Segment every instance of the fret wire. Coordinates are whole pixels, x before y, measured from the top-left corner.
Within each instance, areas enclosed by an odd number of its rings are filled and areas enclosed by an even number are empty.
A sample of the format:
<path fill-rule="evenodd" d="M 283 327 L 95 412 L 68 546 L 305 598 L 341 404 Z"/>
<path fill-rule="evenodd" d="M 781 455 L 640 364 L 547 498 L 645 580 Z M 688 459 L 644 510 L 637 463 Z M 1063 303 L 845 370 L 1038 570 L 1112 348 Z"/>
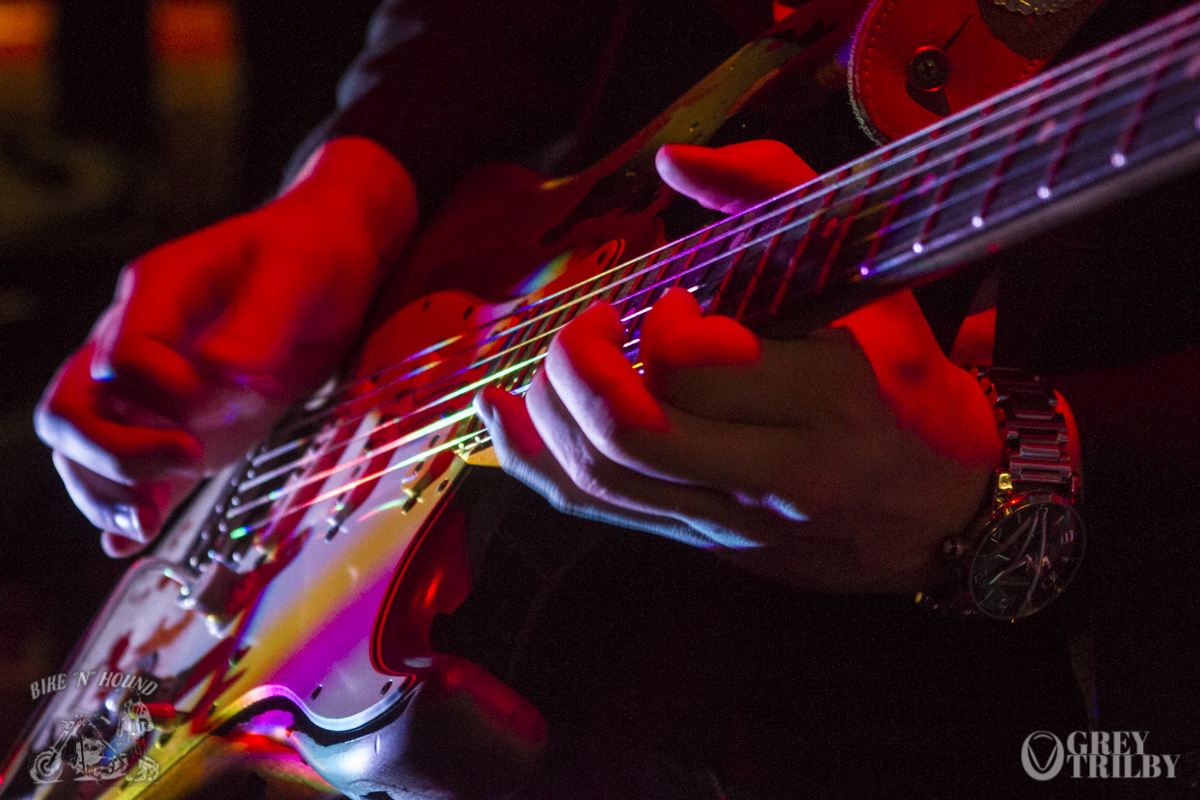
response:
<path fill-rule="evenodd" d="M 669 251 L 659 251 L 666 255 L 660 261 L 649 260 L 623 300 L 619 313 L 622 319 L 646 307 L 647 294 L 643 292 L 643 287 L 648 281 L 650 285 L 654 285 L 662 274 L 675 259 L 677 255 L 684 247 L 689 237 L 685 237 L 677 242 Z M 703 230 L 697 243 L 701 244 L 710 233 L 711 229 Z M 659 265 L 657 270 L 650 270 L 655 264 Z M 635 310 L 630 308 L 631 303 L 636 305 Z"/>
<path fill-rule="evenodd" d="M 734 317 L 739 320 L 744 316 L 748 302 L 755 291 L 760 277 L 763 273 L 769 261 L 772 254 L 797 213 L 800 204 L 796 203 L 791 206 L 768 245 L 766 246 L 740 302 Z"/>
<path fill-rule="evenodd" d="M 836 191 L 827 191 L 820 207 L 806 224 L 806 229 L 797 245 L 796 249 L 787 266 L 782 277 L 780 285 L 769 307 L 769 312 L 775 314 L 783 300 L 786 291 L 798 268 L 801 259 L 806 252 L 815 232 L 820 226 L 825 214 L 832 205 Z M 850 168 L 846 167 L 836 175 L 835 182 L 839 183 L 848 175 Z"/>
<path fill-rule="evenodd" d="M 823 262 L 815 284 L 815 291 L 820 292 L 825 286 L 828 281 L 832 271 L 832 267 L 849 232 L 850 227 L 867 199 L 870 190 L 878 181 L 880 173 L 875 169 L 868 173 L 864 185 L 864 191 L 860 191 L 854 199 L 851 209 L 845 216 L 839 227 L 837 236 Z"/>
<path fill-rule="evenodd" d="M 1074 151 L 1075 156 L 1091 158 L 1088 162 L 1096 168 L 1110 166 L 1108 157 L 1111 152 L 1112 133 L 1110 129 L 1094 130 L 1089 127 L 1087 133 L 1077 138 Z M 1194 99 L 1174 94 L 1179 100 L 1173 108 L 1162 111 L 1159 115 L 1147 118 L 1147 122 L 1169 117 L 1183 123 L 1177 136 L 1183 140 L 1197 138 L 1190 109 L 1195 105 Z M 1131 94 L 1113 104 L 1106 112 L 1097 115 L 1095 119 L 1112 115 L 1115 111 L 1129 106 L 1134 102 Z M 1027 175 L 1034 174 L 1046 168 L 1048 159 L 1025 165 L 1022 174 Z M 885 257 L 885 261 L 902 260 L 911 255 L 909 248 L 897 248 Z M 1075 182 L 1084 185 L 1095 176 L 1095 169 L 1078 177 Z M 1015 212 L 1011 210 L 1000 219 L 1010 218 Z M 955 236 L 947 235 L 945 239 L 950 240 Z M 1195 85 L 1189 79 L 1187 83 Z M 1147 150 L 1154 151 L 1154 147 Z M 1014 203 L 1014 207 L 1021 208 Z"/>
<path fill-rule="evenodd" d="M 991 205 L 1009 167 L 1018 150 L 1018 145 L 1024 140 L 1032 120 L 1041 111 L 1042 102 L 1040 99 L 1029 104 L 1026 112 L 1011 136 L 1000 159 L 999 159 L 980 204 L 978 212 L 981 219 L 986 219 L 990 211 Z"/>
<path fill-rule="evenodd" d="M 706 229 L 701 237 L 688 255 L 684 264 L 679 271 L 674 285 L 678 285 L 683 276 L 692 271 L 694 264 L 703 250 L 708 244 L 715 227 Z M 649 298 L 655 295 L 656 285 L 662 282 L 661 277 L 652 284 L 645 297 Z M 730 240 L 725 239 L 715 242 L 718 246 Z M 636 322 L 638 329 L 640 329 L 640 322 Z M 658 296 L 665 292 L 665 288 Z"/>
<path fill-rule="evenodd" d="M 1075 139 L 1093 102 L 1100 92 L 1101 86 L 1107 78 L 1108 70 L 1102 68 L 1095 75 L 1086 93 L 1075 109 L 1068 129 L 1061 137 L 1054 157 L 1047 169 L 1043 184 L 1038 191 L 1039 197 L 1044 200 L 1048 198 L 1054 187 L 1054 183 L 1071 146 Z"/>
<path fill-rule="evenodd" d="M 498 357 L 494 365 L 493 372 L 499 372 L 511 366 L 517 359 L 518 344 L 525 336 L 526 325 L 532 317 L 533 313 L 532 309 L 526 309 L 512 327 L 511 332 L 504 336 L 499 349 Z"/>
<path fill-rule="evenodd" d="M 998 191 L 1011 187 L 1017 179 L 1032 174 L 1027 160 L 1023 166 L 1013 167 L 1014 148 L 1017 156 L 1026 157 L 1033 153 L 1033 144 L 1023 135 L 1022 142 L 1013 137 L 998 161 L 998 166 L 980 204 L 981 213 L 988 213 L 995 201 Z M 1113 101 L 1106 107 L 1100 106 L 1094 101 L 1091 124 L 1097 119 L 1126 107 L 1132 102 L 1131 95 L 1121 95 L 1117 100 Z M 1043 124 L 1052 122 L 1055 114 L 1062 110 L 1073 114 L 1076 106 L 1068 101 L 1058 103 L 1047 108 L 1039 109 L 1038 116 L 1045 115 Z M 1022 134 L 1027 133 L 1038 120 L 1026 116 L 1019 126 Z M 974 169 L 980 169 L 994 159 L 987 156 Z M 955 199 L 951 203 L 962 203 L 974 194 Z M 1044 162 L 1035 164 L 1037 172 L 1044 168 Z M 1137 75 L 1126 81 L 1126 85 L 1136 81 Z M 907 221 L 902 221 L 892 227 L 903 227 Z M 890 260 L 894 252 L 887 256 Z M 899 250 L 908 250 L 907 246 Z M 1101 113 L 1094 113 L 1098 108 Z"/>
<path fill-rule="evenodd" d="M 860 268 L 860 274 L 865 275 L 869 274 L 881 248 L 884 240 L 884 233 L 890 229 L 903 198 L 909 190 L 920 168 L 924 164 L 929 152 L 929 148 L 923 148 L 916 153 L 912 169 L 908 169 L 906 177 L 902 180 L 894 194 L 889 198 L 879 224 L 871 237 L 868 247 L 868 252 Z"/>
<path fill-rule="evenodd" d="M 826 198 L 815 217 L 808 222 L 804 231 L 781 277 L 780 284 L 773 297 L 768 307 L 768 313 L 775 314 L 778 310 L 783 300 L 785 294 L 812 237 L 812 233 L 821 216 L 831 203 L 831 195 Z"/>
<path fill-rule="evenodd" d="M 635 292 L 640 279 L 640 275 L 635 279 L 634 274 L 640 273 L 654 263 L 659 254 L 657 252 L 628 261 L 617 278 L 613 282 L 614 293 L 608 301 L 616 307 L 623 305 Z"/>
<path fill-rule="evenodd" d="M 1078 72 L 1085 71 L 1088 65 L 1084 64 L 1074 66 L 1074 71 Z M 1149 35 L 1145 34 L 1144 37 Z M 1068 71 L 1066 74 L 1070 74 Z M 379 372 L 384 372 L 386 368 L 385 367 L 384 371 Z"/>
<path fill-rule="evenodd" d="M 568 293 L 565 301 L 555 312 L 546 314 L 530 333 L 525 346 L 518 351 L 517 363 L 527 362 L 525 367 L 514 374 L 510 381 L 515 385 L 522 385 L 530 381 L 543 353 L 547 351 L 553 334 L 563 326 L 558 322 L 565 316 L 569 319 L 573 318 L 584 310 L 579 299 L 589 291 L 590 284 L 601 276 L 596 276 L 592 279 L 579 284 Z"/>
<path fill-rule="evenodd" d="M 670 255 L 662 260 L 660 268 L 652 273 L 647 271 L 643 277 L 651 277 L 650 282 L 640 292 L 638 309 L 630 313 L 621 313 L 621 319 L 626 328 L 627 339 L 640 339 L 641 326 L 649 309 L 666 291 L 665 283 L 674 274 L 672 285 L 677 285 L 690 270 L 692 264 L 710 240 L 719 226 L 714 226 L 701 231 L 682 265 L 675 274 L 671 272 L 677 261 L 676 257 L 690 237 L 685 237 L 676 247 L 672 248 Z M 625 354 L 632 360 L 637 357 L 640 347 Z M 723 240 L 713 242 L 719 246 Z"/>
<path fill-rule="evenodd" d="M 930 211 L 927 214 L 925 222 L 917 240 L 918 243 L 923 243 L 932 232 L 941 214 L 942 207 L 949 195 L 959 176 L 961 168 L 966 162 L 972 145 L 978 137 L 981 130 L 981 122 L 977 119 L 975 124 L 971 126 L 967 133 L 966 140 L 957 150 L 957 154 L 946 179 L 939 188 Z M 979 119 L 986 118 L 987 113 L 986 109 Z"/>
<path fill-rule="evenodd" d="M 715 280 L 719 276 L 723 282 L 726 276 L 723 270 L 722 262 L 729 254 L 725 254 L 711 259 L 703 266 L 702 271 L 691 279 L 692 286 L 696 287 L 696 291 L 693 293 L 697 300 L 704 309 L 708 310 L 712 309 L 711 299 L 708 294 Z M 693 272 L 700 267 L 689 267 L 688 272 Z M 733 238 L 744 235 L 747 231 L 744 231 Z"/>
<path fill-rule="evenodd" d="M 1146 88 L 1133 111 L 1131 121 L 1121 135 L 1115 152 L 1112 157 L 1114 166 L 1121 166 L 1132 145 L 1142 119 L 1149 105 L 1157 94 L 1159 81 L 1171 63 L 1171 57 L 1180 43 L 1179 30 L 1175 29 L 1167 45 L 1161 53 L 1157 67 L 1151 76 L 1147 79 Z"/>
<path fill-rule="evenodd" d="M 677 288 L 682 282 L 685 276 L 692 271 L 692 266 L 699 257 L 703 249 L 702 245 L 691 252 L 675 275 L 671 285 L 664 288 L 658 294 L 660 297 L 672 288 Z M 730 243 L 737 238 L 735 235 L 732 239 L 728 238 L 713 242 L 713 245 L 720 249 L 735 246 Z M 663 277 L 659 282 L 664 282 L 666 278 L 666 271 L 664 270 Z M 706 239 L 706 241 L 712 237 L 709 235 Z"/>
<path fill-rule="evenodd" d="M 546 332 L 551 329 L 552 319 L 564 309 L 560 308 L 558 311 L 550 313 L 544 312 L 531 328 L 526 328 L 522 337 L 522 344 L 511 352 L 512 360 L 504 369 L 508 369 L 523 364 L 524 366 L 509 375 L 502 383 L 514 387 L 528 381 L 531 360 L 536 358 L 546 341 Z"/>
<path fill-rule="evenodd" d="M 709 302 L 707 310 L 711 313 L 717 313 L 723 296 L 735 274 L 748 249 L 747 247 L 735 245 L 736 249 L 731 252 L 723 254 L 717 259 L 730 257 L 730 262 L 714 295 Z M 753 239 L 752 235 L 745 238 Z M 749 230 L 752 234 L 753 227 Z"/>

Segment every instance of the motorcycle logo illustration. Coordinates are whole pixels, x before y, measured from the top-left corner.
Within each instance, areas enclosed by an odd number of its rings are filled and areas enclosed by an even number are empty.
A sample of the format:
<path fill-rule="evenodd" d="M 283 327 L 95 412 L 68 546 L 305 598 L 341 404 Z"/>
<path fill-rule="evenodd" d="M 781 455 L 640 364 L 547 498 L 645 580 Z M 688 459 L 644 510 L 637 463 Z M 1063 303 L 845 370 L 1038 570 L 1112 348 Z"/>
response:
<path fill-rule="evenodd" d="M 50 747 L 35 754 L 30 767 L 30 775 L 35 783 L 46 784 L 72 778 L 77 781 L 106 781 L 128 775 L 128 781 L 149 782 L 158 777 L 158 763 L 145 756 L 148 737 L 155 727 L 145 703 L 128 701 L 121 708 L 115 723 L 100 715 L 59 721 L 60 735 Z M 64 764 L 69 772 L 63 777 Z"/>

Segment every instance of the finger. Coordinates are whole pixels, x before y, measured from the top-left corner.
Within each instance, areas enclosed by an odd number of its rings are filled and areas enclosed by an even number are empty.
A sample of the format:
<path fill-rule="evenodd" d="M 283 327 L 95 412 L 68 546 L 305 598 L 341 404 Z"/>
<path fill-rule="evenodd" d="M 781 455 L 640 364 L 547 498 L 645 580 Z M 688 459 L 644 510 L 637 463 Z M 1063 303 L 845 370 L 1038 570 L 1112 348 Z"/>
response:
<path fill-rule="evenodd" d="M 647 390 L 621 349 L 626 337 L 619 315 L 611 305 L 599 304 L 587 310 L 556 335 L 548 351 L 545 368 L 558 393 L 577 417 L 599 430 L 618 428 L 643 428 L 653 430 L 665 430 L 668 424 L 661 408 Z"/>
<path fill-rule="evenodd" d="M 845 575 L 857 564 L 843 541 L 811 533 L 802 518 L 772 508 L 779 516 L 767 512 L 766 508 L 725 508 L 718 511 L 691 507 L 685 512 L 686 522 L 663 513 L 660 508 L 674 501 L 678 508 L 688 508 L 691 497 L 677 498 L 675 492 L 691 488 L 653 482 L 641 494 L 649 494 L 651 500 L 633 501 L 640 490 L 631 483 L 621 483 L 619 471 L 612 473 L 616 481 L 605 490 L 622 501 L 618 504 L 587 494 L 573 482 L 543 444 L 522 401 L 497 389 L 476 394 L 475 407 L 491 433 L 503 468 L 544 497 L 559 511 L 669 538 L 691 546 L 722 549 L 722 555 L 745 568 L 770 578 L 831 590 L 829 575 Z M 536 445 L 513 446 L 514 439 L 536 440 Z M 713 499 L 711 494 L 699 498 L 706 505 Z M 733 523 L 716 523 L 717 518 L 737 520 Z"/>
<path fill-rule="evenodd" d="M 91 471 L 56 451 L 53 455 L 53 461 L 72 500 L 92 524 L 104 531 L 141 546 L 149 542 L 158 530 L 162 516 L 162 505 L 169 499 L 170 489 L 166 484 L 142 484 L 131 486 L 113 481 Z M 107 538 L 112 544 L 113 535 Z"/>
<path fill-rule="evenodd" d="M 661 398 L 665 382 L 678 370 L 695 367 L 710 367 L 747 366 L 756 363 L 762 354 L 757 337 L 731 318 L 717 315 L 704 317 L 694 297 L 685 290 L 673 287 L 654 304 L 642 324 L 639 356 L 644 366 L 644 382 L 652 394 Z"/>
<path fill-rule="evenodd" d="M 915 352 L 940 352 L 909 293 L 907 305 L 901 297 L 881 301 L 882 311 L 869 307 L 840 321 L 841 330 L 825 330 L 804 339 L 787 342 L 762 342 L 736 321 L 719 315 L 703 316 L 692 294 L 673 288 L 651 308 L 642 326 L 640 356 L 645 366 L 645 383 L 656 399 L 698 417 L 763 425 L 816 425 L 828 420 L 830 412 L 842 406 L 838 401 L 848 396 L 873 397 L 877 392 L 869 361 L 852 335 L 867 326 L 886 345 L 893 360 L 901 348 Z M 915 308 L 917 320 L 910 318 Z"/>
<path fill-rule="evenodd" d="M 88 469 L 118 483 L 130 484 L 140 481 L 161 479 L 172 474 L 198 475 L 203 469 L 203 448 L 198 440 L 181 430 L 120 423 L 112 420 L 110 404 L 102 397 L 106 385 L 92 380 L 90 375 L 91 345 L 87 345 L 69 359 L 50 383 L 35 412 L 34 419 L 36 433 L 47 444 Z"/>
<path fill-rule="evenodd" d="M 602 513 L 625 518 L 625 524 L 699 546 L 740 548 L 757 546 L 774 537 L 769 521 L 778 522 L 778 518 L 763 513 L 763 509 L 744 506 L 728 493 L 707 487 L 687 485 L 658 479 L 612 461 L 596 448 L 558 395 L 544 370 L 538 373 L 525 396 L 527 413 L 563 477 L 572 484 L 562 492 L 568 498 L 586 497 L 585 501 L 576 500 L 572 513 L 595 517 Z M 555 483 L 561 489 L 561 479 Z"/>
<path fill-rule="evenodd" d="M 93 331 L 95 346 L 91 362 L 92 378 L 109 382 L 112 396 L 123 397 L 164 418 L 180 423 L 201 394 L 206 383 L 191 360 L 193 338 L 216 318 L 235 289 L 236 276 L 248 254 L 241 218 L 233 219 L 156 248 L 123 268 L 113 302 Z"/>
<path fill-rule="evenodd" d="M 566 417 L 549 404 L 545 415 L 531 414 L 542 439 L 572 476 L 588 474 L 594 460 L 591 448 L 611 462 L 645 476 L 669 482 L 738 493 L 744 505 L 789 508 L 788 517 L 799 518 L 822 506 L 821 496 L 846 497 L 845 488 L 831 485 L 835 475 L 827 476 L 818 469 L 823 459 L 831 458 L 831 451 L 857 452 L 843 444 L 842 437 L 818 434 L 784 417 L 779 427 L 704 418 L 667 406 L 655 406 L 655 414 L 663 414 L 668 424 L 645 425 L 643 418 L 622 409 L 632 405 L 626 393 L 647 392 L 613 342 L 619 340 L 613 331 L 603 329 L 604 317 L 597 313 L 583 325 L 566 328 L 551 347 L 544 373 Z M 541 373 L 525 399 L 532 410 L 538 407 Z M 760 417 L 770 417 L 769 404 L 755 397 Z M 546 426 L 569 417 L 573 429 L 564 422 L 561 432 Z M 742 412 L 720 405 L 719 410 L 731 416 Z M 611 363 L 598 365 L 600 352 Z M 575 428 L 586 442 L 575 439 Z M 595 342 L 606 334 L 603 347 Z"/>
<path fill-rule="evenodd" d="M 472 401 L 477 412 L 488 427 L 498 453 L 510 454 L 528 461 L 540 457 L 545 449 L 544 444 L 530 420 L 523 401 L 495 386 L 488 386 L 479 391 Z M 502 457 L 501 465 L 507 467 Z"/>
<path fill-rule="evenodd" d="M 89 371 L 93 380 L 107 382 L 106 393 L 134 403 L 152 414 L 180 425 L 186 420 L 190 409 L 201 397 L 204 386 L 202 378 L 191 363 L 166 345 L 156 340 L 138 336 L 131 336 L 112 346 L 104 356 L 100 356 L 98 347 L 92 359 Z"/>
<path fill-rule="evenodd" d="M 703 316 L 698 303 L 690 292 L 678 287 L 669 290 L 658 300 L 647 314 L 642 326 L 641 358 L 648 366 L 652 363 L 673 369 L 698 366 L 721 366 L 753 364 L 761 355 L 757 336 L 731 318 L 719 315 Z"/>
<path fill-rule="evenodd" d="M 838 421 L 844 416 L 839 400 L 847 396 L 874 397 L 878 394 L 869 363 L 848 331 L 824 331 L 807 339 L 788 342 L 761 341 L 759 359 L 753 364 L 738 366 L 703 366 L 676 368 L 659 363 L 647 368 L 647 383 L 657 400 L 673 409 L 707 419 L 756 425 L 811 427 Z"/>
<path fill-rule="evenodd" d="M 553 340 L 544 363 L 544 374 L 569 415 L 594 447 L 608 459 L 633 470 L 665 480 L 699 483 L 711 486 L 744 488 L 744 481 L 732 482 L 728 478 L 737 473 L 733 460 L 715 459 L 721 462 L 717 471 L 681 462 L 685 452 L 702 454 L 701 466 L 714 461 L 714 454 L 706 451 L 707 436 L 695 442 L 681 440 L 694 438 L 694 432 L 678 436 L 671 426 L 676 418 L 694 431 L 699 421 L 679 413 L 669 419 L 664 409 L 651 396 L 640 377 L 621 353 L 625 334 L 615 310 L 606 304 L 595 306 L 567 325 Z M 544 441 L 553 448 L 546 431 L 538 429 Z M 555 452 L 561 463 L 567 454 Z"/>
<path fill-rule="evenodd" d="M 110 531 L 102 531 L 100 539 L 103 552 L 112 559 L 123 559 L 134 555 L 143 549 L 146 545 L 142 543 Z"/>
<path fill-rule="evenodd" d="M 647 513 L 625 509 L 587 495 L 570 478 L 543 442 L 530 417 L 524 401 L 494 387 L 488 387 L 474 397 L 474 406 L 488 429 L 499 461 L 505 471 L 535 491 L 561 512 L 666 536 L 698 546 L 708 543 L 677 520 L 655 513 Z"/>
<path fill-rule="evenodd" d="M 816 177 L 816 173 L 786 145 L 776 141 L 760 140 L 715 148 L 678 144 L 664 145 L 656 155 L 656 166 L 662 179 L 676 191 L 698 201 L 704 207 L 728 213 L 739 213 L 757 204 Z"/>

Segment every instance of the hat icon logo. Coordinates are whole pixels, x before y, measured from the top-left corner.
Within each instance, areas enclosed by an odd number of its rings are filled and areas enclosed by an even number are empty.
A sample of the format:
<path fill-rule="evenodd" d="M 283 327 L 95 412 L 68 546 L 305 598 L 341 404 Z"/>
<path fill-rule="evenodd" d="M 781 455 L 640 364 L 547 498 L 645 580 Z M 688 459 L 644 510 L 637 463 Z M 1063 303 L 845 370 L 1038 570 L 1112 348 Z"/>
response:
<path fill-rule="evenodd" d="M 1055 734 L 1045 731 L 1037 731 L 1027 736 L 1023 743 L 1021 757 L 1023 766 L 1027 774 L 1035 780 L 1043 781 L 1053 779 L 1061 770 L 1065 760 L 1065 750 L 1061 741 Z"/>

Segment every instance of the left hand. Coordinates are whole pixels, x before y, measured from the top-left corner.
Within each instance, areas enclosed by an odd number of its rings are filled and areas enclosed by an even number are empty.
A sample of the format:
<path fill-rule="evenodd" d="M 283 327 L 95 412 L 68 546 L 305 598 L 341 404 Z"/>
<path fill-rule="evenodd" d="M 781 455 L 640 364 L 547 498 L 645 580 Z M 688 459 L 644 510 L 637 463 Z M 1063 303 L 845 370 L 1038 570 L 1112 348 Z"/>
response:
<path fill-rule="evenodd" d="M 678 289 L 665 295 L 648 313 L 641 331 L 642 376 L 620 353 L 626 335 L 614 308 L 599 304 L 572 321 L 557 336 L 523 401 L 492 387 L 480 393 L 475 404 L 491 432 L 501 465 L 563 510 L 710 548 L 752 571 L 812 589 L 854 592 L 903 592 L 928 588 L 940 578 L 939 542 L 963 529 L 979 509 L 1000 448 L 990 404 L 973 378 L 944 357 L 910 292 L 902 292 L 871 304 L 804 339 L 785 342 L 762 341 L 729 317 L 703 316 L 691 295 Z M 716 150 L 680 145 L 662 148 L 656 164 L 671 187 L 709 207 L 735 213 L 815 175 L 783 144 L 753 141 Z"/>

